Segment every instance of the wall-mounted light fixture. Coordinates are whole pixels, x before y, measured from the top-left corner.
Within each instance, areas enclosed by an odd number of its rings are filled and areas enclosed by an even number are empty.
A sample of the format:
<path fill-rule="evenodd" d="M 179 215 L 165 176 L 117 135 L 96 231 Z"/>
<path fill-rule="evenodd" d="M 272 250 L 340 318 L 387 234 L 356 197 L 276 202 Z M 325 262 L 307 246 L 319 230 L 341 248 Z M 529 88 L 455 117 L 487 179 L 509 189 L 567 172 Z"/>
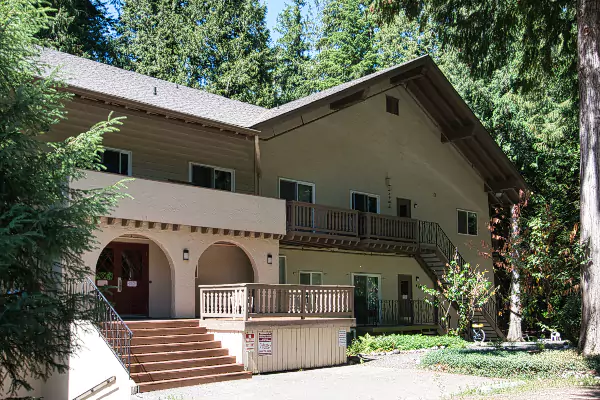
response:
<path fill-rule="evenodd" d="M 183 249 L 183 260 L 189 260 L 189 250 L 187 249 Z"/>
<path fill-rule="evenodd" d="M 419 282 L 420 279 L 419 276 L 416 276 L 416 282 Z"/>
<path fill-rule="evenodd" d="M 267 254 L 267 262 L 268 264 L 272 264 L 273 260 L 272 254 L 268 253 L 270 254 Z"/>
<path fill-rule="evenodd" d="M 417 207 L 418 209 L 418 203 L 414 203 L 413 207 L 416 209 Z"/>

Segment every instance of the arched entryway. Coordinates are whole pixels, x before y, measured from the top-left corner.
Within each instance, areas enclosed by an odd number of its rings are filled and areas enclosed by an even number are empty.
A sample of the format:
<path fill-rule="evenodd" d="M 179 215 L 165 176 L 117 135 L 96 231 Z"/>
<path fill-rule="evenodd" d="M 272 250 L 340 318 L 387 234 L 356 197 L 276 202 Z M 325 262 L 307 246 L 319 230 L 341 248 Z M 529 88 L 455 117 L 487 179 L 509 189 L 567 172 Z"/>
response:
<path fill-rule="evenodd" d="M 198 285 L 210 285 L 240 283 L 251 283 L 255 281 L 255 277 L 254 268 L 252 262 L 243 249 L 233 243 L 227 242 L 217 242 L 208 247 L 201 255 L 196 266 L 196 277 L 195 281 L 196 289 Z M 196 316 L 199 316 L 199 290 L 195 290 L 196 304 Z"/>
<path fill-rule="evenodd" d="M 140 317 L 167 318 L 171 316 L 172 310 L 172 269 L 170 259 L 157 243 L 142 235 L 132 234 L 119 237 L 113 240 L 102 249 L 96 264 L 95 280 L 97 285 L 111 303 L 119 315 L 127 317 Z"/>

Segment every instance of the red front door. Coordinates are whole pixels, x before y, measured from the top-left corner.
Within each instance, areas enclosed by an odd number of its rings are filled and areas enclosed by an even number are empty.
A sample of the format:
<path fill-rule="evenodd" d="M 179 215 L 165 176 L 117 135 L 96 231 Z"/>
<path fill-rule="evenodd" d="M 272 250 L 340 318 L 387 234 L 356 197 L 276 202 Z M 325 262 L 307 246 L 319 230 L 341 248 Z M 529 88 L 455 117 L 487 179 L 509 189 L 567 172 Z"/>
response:
<path fill-rule="evenodd" d="M 131 315 L 148 316 L 149 269 L 148 265 L 148 245 L 137 243 L 113 242 L 106 246 L 102 251 L 96 266 L 96 284 L 111 303 L 119 315 Z"/>

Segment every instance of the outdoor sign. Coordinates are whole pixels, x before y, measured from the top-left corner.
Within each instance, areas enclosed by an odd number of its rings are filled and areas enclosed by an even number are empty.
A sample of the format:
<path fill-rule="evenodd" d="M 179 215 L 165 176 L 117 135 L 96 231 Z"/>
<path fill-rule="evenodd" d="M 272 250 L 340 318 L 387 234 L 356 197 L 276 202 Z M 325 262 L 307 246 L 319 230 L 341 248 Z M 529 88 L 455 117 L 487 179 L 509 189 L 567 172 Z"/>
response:
<path fill-rule="evenodd" d="M 137 281 L 127 281 L 127 287 L 137 287 Z"/>
<path fill-rule="evenodd" d="M 253 333 L 246 333 L 245 338 L 245 348 L 247 352 L 252 352 L 254 351 L 255 343 L 255 334 Z"/>
<path fill-rule="evenodd" d="M 258 356 L 268 356 L 272 355 L 272 331 L 268 331 L 264 332 L 258 332 Z"/>
<path fill-rule="evenodd" d="M 346 347 L 347 345 L 347 335 L 346 330 L 339 330 L 338 333 L 338 345 L 341 347 Z"/>

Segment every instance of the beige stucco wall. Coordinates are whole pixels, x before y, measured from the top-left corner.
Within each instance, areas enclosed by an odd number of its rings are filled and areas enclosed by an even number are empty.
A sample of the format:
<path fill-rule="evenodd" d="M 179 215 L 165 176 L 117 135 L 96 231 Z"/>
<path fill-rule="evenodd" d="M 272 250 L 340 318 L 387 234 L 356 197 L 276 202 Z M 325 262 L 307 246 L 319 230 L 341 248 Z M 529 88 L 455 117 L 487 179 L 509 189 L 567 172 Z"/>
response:
<path fill-rule="evenodd" d="M 149 287 L 149 316 L 152 318 L 169 318 L 171 315 L 171 288 L 172 284 L 171 279 L 171 268 L 165 254 L 156 243 L 149 241 L 149 278 L 150 282 Z"/>
<path fill-rule="evenodd" d="M 190 227 L 181 227 L 177 232 L 170 229 L 162 230 L 158 228 L 150 229 L 146 224 L 138 228 L 132 225 L 127 226 L 102 224 L 96 233 L 97 247 L 92 251 L 82 255 L 85 264 L 94 270 L 97 260 L 102 248 L 112 241 L 121 237 L 140 236 L 154 242 L 163 253 L 165 258 L 168 262 L 171 280 L 170 301 L 165 304 L 166 295 L 164 289 L 154 290 L 151 283 L 151 296 L 159 296 L 150 300 L 150 304 L 161 302 L 160 310 L 164 310 L 168 303 L 171 317 L 180 318 L 195 317 L 195 301 L 197 288 L 195 277 L 196 266 L 201 255 L 213 244 L 219 242 L 234 244 L 242 249 L 251 262 L 257 282 L 270 283 L 278 283 L 278 267 L 276 263 L 268 264 L 266 255 L 271 254 L 273 260 L 277 260 L 279 252 L 278 240 L 271 238 L 234 236 L 233 231 L 230 235 L 195 232 L 191 232 Z M 183 260 L 183 249 L 189 249 L 189 260 Z M 164 276 L 164 266 L 157 270 Z M 154 311 L 158 313 L 158 309 L 154 307 Z"/>
<path fill-rule="evenodd" d="M 315 184 L 316 204 L 350 208 L 350 190 L 380 195 L 380 210 L 382 214 L 396 215 L 396 198 L 410 198 L 416 207 L 411 209 L 413 218 L 438 222 L 466 259 L 491 270 L 491 261 L 477 255 L 482 242 L 490 243 L 490 236 L 487 226 L 489 219 L 488 203 L 482 179 L 460 154 L 449 144 L 441 143 L 440 134 L 406 91 L 400 87 L 391 90 L 387 93 L 400 99 L 400 116 L 385 112 L 385 94 L 379 95 L 261 143 L 262 170 L 261 191 L 263 195 L 278 197 L 278 177 L 311 182 Z M 457 208 L 478 212 L 478 236 L 466 236 L 457 234 Z M 305 114 L 304 121 L 310 121 L 314 116 Z M 390 186 L 385 185 L 388 177 Z"/>
<path fill-rule="evenodd" d="M 72 399 L 99 384 L 104 380 L 114 376 L 117 381 L 87 398 L 91 400 L 129 400 L 131 396 L 131 389 L 135 384 L 129 377 L 128 372 L 122 365 L 96 329 L 90 323 L 84 322 L 72 325 L 73 334 L 79 339 L 80 346 L 79 350 L 68 358 L 69 371 L 64 374 L 53 374 L 47 382 L 42 385 L 42 396 L 46 399 Z"/>
<path fill-rule="evenodd" d="M 121 191 L 131 196 L 120 200 L 117 207 L 110 213 L 110 217 L 153 222 L 258 232 L 285 234 L 285 203 L 281 200 L 257 196 L 203 188 L 186 185 L 142 179 L 135 179 L 125 183 L 126 187 Z M 93 171 L 86 171 L 86 178 L 72 182 L 72 187 L 79 189 L 105 188 L 122 180 L 125 176 Z"/>
<path fill-rule="evenodd" d="M 350 253 L 314 250 L 299 250 L 287 248 L 281 248 L 280 254 L 286 256 L 287 264 L 286 277 L 288 283 L 299 284 L 299 271 L 312 271 L 323 272 L 323 285 L 353 285 L 352 274 L 375 274 L 380 276 L 381 288 L 380 295 L 382 300 L 398 300 L 398 274 L 412 275 L 412 283 L 413 299 L 423 299 L 423 294 L 417 285 L 426 285 L 431 288 L 433 283 L 420 266 L 415 259 L 407 257 Z M 415 281 L 419 276 L 419 282 Z"/>

